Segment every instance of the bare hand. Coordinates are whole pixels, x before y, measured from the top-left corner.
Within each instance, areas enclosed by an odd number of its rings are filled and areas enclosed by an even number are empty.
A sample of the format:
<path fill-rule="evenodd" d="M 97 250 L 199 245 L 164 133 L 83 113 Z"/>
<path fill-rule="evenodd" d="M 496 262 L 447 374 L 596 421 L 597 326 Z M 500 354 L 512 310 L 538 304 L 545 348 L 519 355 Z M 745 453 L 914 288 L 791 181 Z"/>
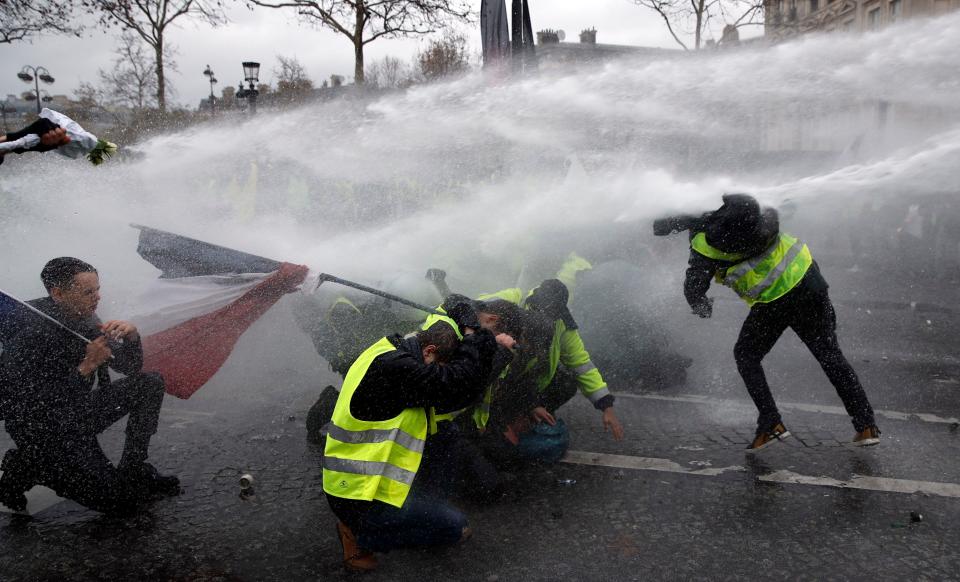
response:
<path fill-rule="evenodd" d="M 57 128 L 49 131 L 40 136 L 41 144 L 50 147 L 57 147 L 68 144 L 71 140 L 69 136 L 61 126 Z"/>
<path fill-rule="evenodd" d="M 111 358 L 112 353 L 108 345 L 106 336 L 101 336 L 87 344 L 84 358 L 79 365 L 78 369 L 83 376 L 87 376 Z"/>
<path fill-rule="evenodd" d="M 553 426 L 557 423 L 553 415 L 548 412 L 544 407 L 537 407 L 533 409 L 531 414 L 533 418 L 537 422 L 545 422 L 550 425 Z"/>
<path fill-rule="evenodd" d="M 500 333 L 495 338 L 498 344 L 508 349 L 513 349 L 517 342 L 509 335 L 505 333 Z"/>
<path fill-rule="evenodd" d="M 602 421 L 606 432 L 611 432 L 615 441 L 622 441 L 624 437 L 624 430 L 614 411 L 613 407 L 608 407 L 603 412 Z"/>
<path fill-rule="evenodd" d="M 131 323 L 119 320 L 111 320 L 101 325 L 101 329 L 105 335 L 114 340 L 125 339 L 125 340 L 134 341 L 139 338 L 139 334 L 137 328 Z"/>

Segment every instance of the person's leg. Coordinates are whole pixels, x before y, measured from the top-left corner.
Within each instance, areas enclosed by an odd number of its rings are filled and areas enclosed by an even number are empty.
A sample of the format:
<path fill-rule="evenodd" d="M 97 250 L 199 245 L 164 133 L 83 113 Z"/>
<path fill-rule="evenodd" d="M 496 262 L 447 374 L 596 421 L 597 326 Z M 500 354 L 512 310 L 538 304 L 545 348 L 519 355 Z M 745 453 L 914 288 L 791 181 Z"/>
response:
<path fill-rule="evenodd" d="M 734 349 L 734 355 L 738 370 L 758 410 L 758 433 L 770 430 L 782 421 L 762 368 L 762 361 L 775 344 L 787 326 L 781 311 L 781 306 L 773 304 L 758 304 L 753 307 L 744 322 Z"/>
<path fill-rule="evenodd" d="M 836 390 L 851 418 L 853 426 L 859 432 L 866 428 L 875 426 L 874 412 L 856 373 L 840 349 L 836 332 L 836 316 L 834 308 L 827 293 L 808 293 L 796 310 L 792 327 L 817 360 Z"/>
<path fill-rule="evenodd" d="M 468 535 L 468 521 L 464 514 L 444 500 L 421 491 L 412 490 L 401 508 L 378 502 L 372 502 L 370 509 L 361 516 L 353 529 L 360 546 L 365 549 L 378 552 L 386 552 L 401 548 L 446 546 L 456 544 Z"/>
<path fill-rule="evenodd" d="M 579 389 L 579 385 L 573 372 L 559 366 L 556 373 L 550 384 L 545 388 L 540 397 L 541 404 L 552 414 L 576 395 Z"/>
<path fill-rule="evenodd" d="M 94 390 L 79 409 L 79 419 L 85 424 L 86 430 L 92 434 L 98 434 L 125 416 L 129 415 L 126 430 L 126 439 L 120 466 L 131 466 L 146 462 L 151 436 L 157 432 L 158 419 L 164 395 L 164 386 L 162 378 L 156 373 L 144 373 L 127 377 Z"/>

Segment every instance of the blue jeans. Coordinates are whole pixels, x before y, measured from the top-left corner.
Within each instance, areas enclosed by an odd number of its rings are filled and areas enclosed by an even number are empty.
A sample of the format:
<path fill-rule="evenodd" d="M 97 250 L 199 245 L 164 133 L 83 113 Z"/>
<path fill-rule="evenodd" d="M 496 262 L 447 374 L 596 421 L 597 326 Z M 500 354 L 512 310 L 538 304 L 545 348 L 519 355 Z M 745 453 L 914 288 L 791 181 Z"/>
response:
<path fill-rule="evenodd" d="M 328 501 L 334 513 L 354 532 L 361 548 L 378 552 L 387 552 L 394 549 L 413 547 L 445 546 L 457 543 L 461 538 L 463 529 L 468 525 L 467 516 L 444 500 L 413 488 L 401 508 L 377 501 L 354 501 L 327 495 Z"/>

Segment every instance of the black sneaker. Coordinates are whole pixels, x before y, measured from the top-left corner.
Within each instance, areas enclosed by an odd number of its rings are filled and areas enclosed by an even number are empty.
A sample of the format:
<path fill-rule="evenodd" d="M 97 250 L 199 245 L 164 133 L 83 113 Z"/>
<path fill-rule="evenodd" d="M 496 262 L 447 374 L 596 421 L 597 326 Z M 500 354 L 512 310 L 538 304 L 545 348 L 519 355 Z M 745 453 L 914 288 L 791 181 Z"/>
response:
<path fill-rule="evenodd" d="M 31 489 L 36 484 L 22 463 L 21 453 L 16 449 L 9 449 L 0 464 L 3 473 L 0 477 L 0 503 L 17 512 L 22 512 L 26 510 L 27 500 L 25 493 Z"/>
<path fill-rule="evenodd" d="M 749 454 L 759 451 L 777 442 L 789 438 L 790 434 L 782 422 L 777 424 L 773 427 L 767 430 L 758 430 L 756 437 L 753 441 L 747 448 L 746 452 Z"/>
<path fill-rule="evenodd" d="M 170 475 L 162 475 L 149 463 L 143 462 L 126 466 L 122 466 L 119 470 L 130 484 L 141 489 L 148 494 L 157 494 L 165 496 L 175 496 L 182 493 L 178 477 Z"/>

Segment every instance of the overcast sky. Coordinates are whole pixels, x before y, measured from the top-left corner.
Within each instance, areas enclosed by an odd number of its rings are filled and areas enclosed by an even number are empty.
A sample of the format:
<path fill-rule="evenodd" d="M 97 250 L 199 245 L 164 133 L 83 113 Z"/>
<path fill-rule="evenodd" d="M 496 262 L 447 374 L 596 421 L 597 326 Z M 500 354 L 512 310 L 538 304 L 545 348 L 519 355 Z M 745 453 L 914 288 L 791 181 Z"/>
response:
<path fill-rule="evenodd" d="M 272 84 L 277 55 L 294 56 L 301 62 L 317 85 L 334 73 L 353 79 L 353 49 L 348 39 L 332 31 L 299 24 L 291 10 L 260 8 L 253 11 L 228 1 L 228 24 L 216 28 L 182 19 L 166 40 L 177 49 L 176 61 L 178 71 L 169 74 L 177 92 L 175 101 L 193 109 L 210 91 L 202 72 L 208 63 L 218 78 L 217 95 L 226 83 L 235 86 L 242 78 L 241 62 L 248 59 L 262 62 L 260 80 Z M 0 97 L 23 92 L 28 87 L 15 76 L 23 65 L 45 65 L 56 79 L 56 84 L 45 87 L 53 94 L 72 94 L 81 81 L 97 82 L 97 69 L 110 69 L 119 30 L 102 30 L 94 24 L 83 38 L 42 36 L 31 43 L 0 44 Z M 659 16 L 626 0 L 529 0 L 534 31 L 549 28 L 566 30 L 569 41 L 576 41 L 580 30 L 591 27 L 598 28 L 598 43 L 675 47 Z M 422 39 L 380 39 L 366 46 L 366 63 L 388 54 L 410 60 L 426 41 Z M 479 24 L 466 29 L 472 50 L 479 52 L 479 28 Z M 479 12 L 480 0 L 474 0 L 475 8 Z"/>

